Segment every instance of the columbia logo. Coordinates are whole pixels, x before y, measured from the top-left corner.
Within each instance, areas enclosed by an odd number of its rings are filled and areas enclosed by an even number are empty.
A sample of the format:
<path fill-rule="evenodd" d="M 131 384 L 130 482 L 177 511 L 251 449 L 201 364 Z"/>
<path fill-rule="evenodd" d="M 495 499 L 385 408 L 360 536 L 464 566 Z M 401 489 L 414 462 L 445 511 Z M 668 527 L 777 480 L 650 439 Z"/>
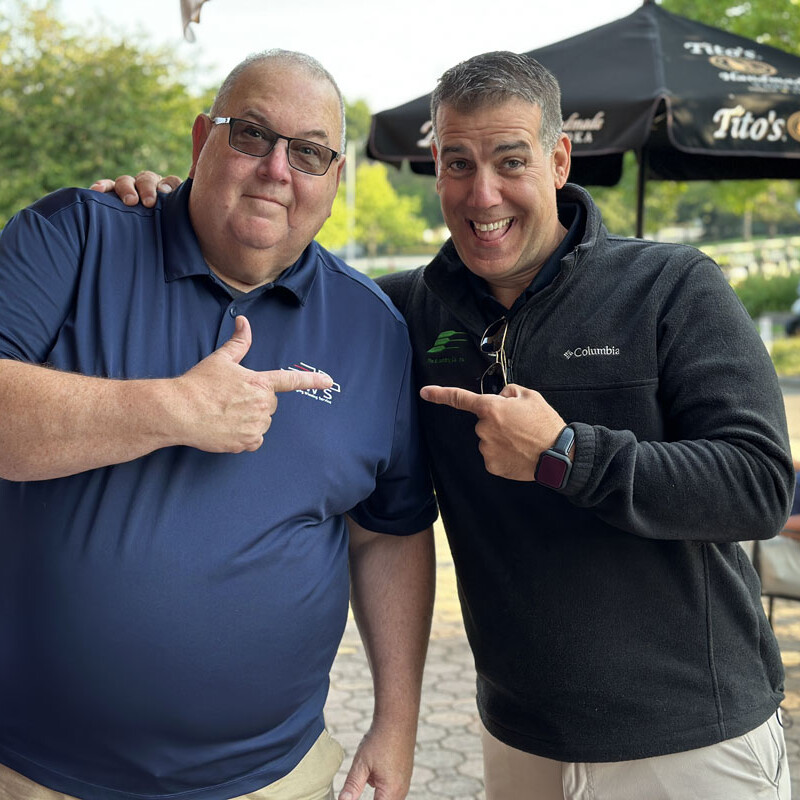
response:
<path fill-rule="evenodd" d="M 468 341 L 465 332 L 450 330 L 440 332 L 434 344 L 426 353 L 433 354 L 438 353 L 446 350 L 459 349 L 461 344 Z"/>
<path fill-rule="evenodd" d="M 320 390 L 316 389 L 300 390 L 295 390 L 299 393 L 311 398 L 325 403 L 331 405 L 334 393 L 341 393 L 341 388 L 340 384 L 334 382 L 330 388 Z M 316 368 L 303 362 L 298 362 L 285 369 L 292 371 L 310 372 L 323 374 L 330 377 L 324 370 Z"/>
<path fill-rule="evenodd" d="M 564 358 L 568 360 L 572 358 L 579 358 L 595 356 L 618 356 L 620 352 L 619 348 L 607 345 L 603 347 L 586 347 L 570 349 L 563 353 Z"/>

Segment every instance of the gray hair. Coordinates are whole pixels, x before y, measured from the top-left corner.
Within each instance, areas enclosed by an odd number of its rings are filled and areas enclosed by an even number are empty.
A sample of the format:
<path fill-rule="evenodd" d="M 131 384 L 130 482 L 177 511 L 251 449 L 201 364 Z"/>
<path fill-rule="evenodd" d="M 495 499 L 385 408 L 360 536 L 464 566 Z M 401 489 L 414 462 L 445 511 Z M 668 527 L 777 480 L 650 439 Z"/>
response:
<path fill-rule="evenodd" d="M 232 69 L 219 88 L 210 112 L 211 117 L 220 115 L 228 101 L 233 90 L 240 76 L 252 66 L 268 62 L 273 62 L 280 65 L 298 67 L 305 71 L 310 77 L 327 82 L 334 88 L 339 101 L 341 120 L 341 145 L 340 152 L 344 152 L 346 145 L 346 131 L 345 108 L 343 96 L 333 76 L 314 58 L 304 53 L 275 48 L 256 53 L 250 55 Z"/>
<path fill-rule="evenodd" d="M 505 51 L 496 51 L 475 56 L 447 70 L 440 78 L 431 98 L 431 116 L 434 138 L 438 141 L 436 127 L 437 112 L 443 104 L 462 112 L 469 112 L 488 106 L 493 106 L 515 98 L 519 98 L 542 109 L 539 137 L 544 151 L 549 154 L 555 149 L 562 132 L 562 121 L 560 87 L 554 75 L 532 57 Z"/>

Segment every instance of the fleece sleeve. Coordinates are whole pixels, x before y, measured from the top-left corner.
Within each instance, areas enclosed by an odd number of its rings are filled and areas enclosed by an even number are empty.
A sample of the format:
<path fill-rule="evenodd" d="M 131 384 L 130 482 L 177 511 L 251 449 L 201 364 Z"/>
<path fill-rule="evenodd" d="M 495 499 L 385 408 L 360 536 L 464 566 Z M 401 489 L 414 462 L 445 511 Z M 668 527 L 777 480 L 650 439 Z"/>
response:
<path fill-rule="evenodd" d="M 663 441 L 641 441 L 633 432 L 576 422 L 575 464 L 565 493 L 575 505 L 589 509 L 611 525 L 647 538 L 717 541 L 733 541 L 769 538 L 779 532 L 791 506 L 795 484 L 782 396 L 773 365 L 754 324 L 715 263 L 700 254 L 692 262 L 668 267 L 667 283 L 656 324 L 658 344 L 658 391 L 664 434 Z"/>

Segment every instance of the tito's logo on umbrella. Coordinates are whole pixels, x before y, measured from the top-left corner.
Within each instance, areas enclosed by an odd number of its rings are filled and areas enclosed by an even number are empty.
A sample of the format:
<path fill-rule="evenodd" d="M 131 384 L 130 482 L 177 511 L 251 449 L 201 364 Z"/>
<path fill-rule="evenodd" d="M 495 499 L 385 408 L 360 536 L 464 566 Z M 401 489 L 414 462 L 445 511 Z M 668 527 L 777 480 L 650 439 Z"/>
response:
<path fill-rule="evenodd" d="M 715 67 L 723 71 L 733 71 L 752 75 L 769 76 L 777 74 L 777 68 L 761 60 L 759 54 L 752 49 L 741 47 L 728 47 L 704 41 L 684 41 L 683 48 L 692 55 L 709 56 L 709 62 Z"/>
<path fill-rule="evenodd" d="M 711 64 L 721 70 L 741 72 L 746 74 L 770 76 L 777 74 L 777 69 L 771 65 L 759 60 L 726 56 L 715 56 L 709 59 Z"/>
<path fill-rule="evenodd" d="M 719 126 L 713 133 L 714 139 L 748 140 L 754 142 L 780 142 L 786 139 L 784 134 L 787 127 L 787 121 L 777 115 L 774 110 L 769 110 L 766 116 L 756 116 L 741 105 L 733 107 L 720 108 L 713 116 L 713 122 Z"/>

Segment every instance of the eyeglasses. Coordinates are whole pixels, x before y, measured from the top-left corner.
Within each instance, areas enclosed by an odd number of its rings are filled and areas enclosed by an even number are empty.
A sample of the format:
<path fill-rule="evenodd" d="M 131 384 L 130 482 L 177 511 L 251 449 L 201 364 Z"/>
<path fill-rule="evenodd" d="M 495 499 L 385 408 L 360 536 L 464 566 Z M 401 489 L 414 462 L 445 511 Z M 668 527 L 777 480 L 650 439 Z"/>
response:
<path fill-rule="evenodd" d="M 495 356 L 495 362 L 488 367 L 481 377 L 481 393 L 486 394 L 499 394 L 507 384 L 509 364 L 504 347 L 508 326 L 506 317 L 502 317 L 489 325 L 485 331 L 481 340 L 480 348 L 483 353 Z"/>
<path fill-rule="evenodd" d="M 279 139 L 287 140 L 287 158 L 290 166 L 303 173 L 320 176 L 326 173 L 334 159 L 338 159 L 341 154 L 316 142 L 282 135 L 268 128 L 240 118 L 224 117 L 217 117 L 212 119 L 213 124 L 229 124 L 229 144 L 233 149 L 253 157 L 265 157 L 273 150 Z"/>

